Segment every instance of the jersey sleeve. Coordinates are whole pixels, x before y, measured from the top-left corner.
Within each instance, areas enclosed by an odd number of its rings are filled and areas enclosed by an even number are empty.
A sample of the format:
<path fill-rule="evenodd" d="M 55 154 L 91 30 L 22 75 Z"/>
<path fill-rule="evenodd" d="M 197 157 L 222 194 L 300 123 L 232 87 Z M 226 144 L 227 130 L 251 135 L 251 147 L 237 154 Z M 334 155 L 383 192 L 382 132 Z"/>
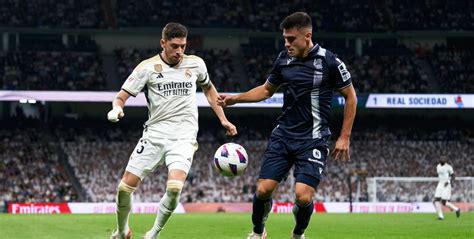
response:
<path fill-rule="evenodd" d="M 342 89 L 352 84 L 352 82 L 351 75 L 346 66 L 344 62 L 342 62 L 339 58 L 335 56 L 334 58 L 330 60 L 329 64 L 329 68 L 330 74 L 333 79 L 331 80 L 334 82 L 336 90 L 337 89 Z"/>
<path fill-rule="evenodd" d="M 272 68 L 268 77 L 267 76 L 267 81 L 271 84 L 275 86 L 279 86 L 283 83 L 283 79 L 284 80 L 282 76 L 281 71 L 279 64 L 280 60 L 282 57 L 283 52 L 281 52 L 276 59 L 273 64 Z"/>
<path fill-rule="evenodd" d="M 139 64 L 133 71 L 124 83 L 121 88 L 121 89 L 125 91 L 132 96 L 137 96 L 142 90 L 147 83 L 148 79 L 149 79 L 147 70 L 142 67 L 141 68 Z"/>
<path fill-rule="evenodd" d="M 205 86 L 209 85 L 211 83 L 205 62 L 201 59 L 200 58 L 198 65 L 199 63 L 198 71 L 197 84 L 202 87 Z"/>

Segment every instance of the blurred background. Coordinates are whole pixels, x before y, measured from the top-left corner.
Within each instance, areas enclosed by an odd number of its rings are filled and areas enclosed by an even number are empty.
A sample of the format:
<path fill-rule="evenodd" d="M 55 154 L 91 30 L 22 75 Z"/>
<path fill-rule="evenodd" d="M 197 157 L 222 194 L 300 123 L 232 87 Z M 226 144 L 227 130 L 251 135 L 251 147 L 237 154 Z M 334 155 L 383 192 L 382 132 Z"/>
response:
<path fill-rule="evenodd" d="M 220 92 L 242 92 L 264 83 L 277 53 L 284 49 L 279 24 L 284 17 L 296 11 L 305 11 L 312 16 L 314 29 L 313 41 L 334 52 L 346 63 L 359 98 L 357 115 L 352 135 L 351 162 L 345 165 L 330 161 L 326 179 L 321 183 L 315 199 L 320 202 L 432 202 L 437 181 L 422 178 L 437 177 L 436 166 L 440 157 L 446 155 L 457 176 L 465 179 L 454 182 L 452 201 L 465 203 L 474 202 L 474 46 L 474 2 L 465 0 L 449 1 L 445 0 L 387 1 L 364 0 L 355 2 L 344 0 L 255 1 L 245 0 L 209 1 L 101 0 L 97 1 L 5 0 L 0 3 L 0 205 L 5 211 L 9 202 L 114 202 L 116 189 L 131 152 L 142 134 L 142 125 L 147 119 L 146 104 L 125 107 L 126 117 L 117 124 L 108 123 L 106 117 L 115 93 L 140 61 L 158 54 L 162 27 L 170 21 L 182 23 L 189 28 L 187 54 L 195 54 L 205 59 L 211 80 Z M 204 103 L 199 109 L 200 116 L 199 147 L 181 199 L 182 203 L 207 202 L 251 202 L 266 143 L 281 110 L 274 105 L 255 107 L 232 107 L 226 109 L 227 117 L 238 127 L 239 135 L 229 139 L 210 108 Z M 244 145 L 251 160 L 245 175 L 229 179 L 219 175 L 212 165 L 213 152 L 222 144 L 231 141 Z M 166 168 L 161 168 L 145 180 L 135 195 L 135 202 L 158 202 L 164 191 Z M 333 143 L 338 135 L 343 115 L 343 99 L 335 93 L 333 101 Z M 292 176 L 277 189 L 275 201 L 293 202 Z M 412 178 L 406 181 L 395 178 Z"/>

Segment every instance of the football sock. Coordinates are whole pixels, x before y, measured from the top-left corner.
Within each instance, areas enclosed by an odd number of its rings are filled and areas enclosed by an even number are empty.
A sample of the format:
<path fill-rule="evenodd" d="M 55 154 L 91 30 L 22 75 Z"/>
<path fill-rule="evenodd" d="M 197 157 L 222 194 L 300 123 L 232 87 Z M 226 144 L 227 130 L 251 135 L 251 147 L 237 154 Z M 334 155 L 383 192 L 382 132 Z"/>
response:
<path fill-rule="evenodd" d="M 122 182 L 120 182 L 116 199 L 117 208 L 116 213 L 117 225 L 117 229 L 120 233 L 125 234 L 128 232 L 129 228 L 128 224 L 129 214 L 131 209 L 132 201 L 132 194 L 135 190 L 136 188 L 128 185 Z"/>
<path fill-rule="evenodd" d="M 441 202 L 437 201 L 435 201 L 435 207 L 438 214 L 439 219 L 440 218 L 444 218 L 443 212 L 442 211 Z"/>
<path fill-rule="evenodd" d="M 302 235 L 307 227 L 314 209 L 314 205 L 312 201 L 305 206 L 301 206 L 296 203 L 295 204 L 293 208 L 293 212 L 296 223 L 293 233 L 298 235 Z"/>
<path fill-rule="evenodd" d="M 449 202 L 446 202 L 446 206 L 448 206 L 451 210 L 456 211 L 460 208 L 457 207 L 453 204 Z"/>
<path fill-rule="evenodd" d="M 181 191 L 184 183 L 178 180 L 168 180 L 166 192 L 160 201 L 159 209 L 154 224 L 152 228 L 149 232 L 154 236 L 158 235 L 159 233 L 167 222 L 170 217 L 175 209 L 178 205 Z"/>
<path fill-rule="evenodd" d="M 253 226 L 254 224 L 253 230 L 255 233 L 262 234 L 264 229 L 265 224 L 264 224 L 272 207 L 272 198 L 262 199 L 258 198 L 256 194 L 254 194 L 253 201 L 253 209 L 252 218 Z"/>

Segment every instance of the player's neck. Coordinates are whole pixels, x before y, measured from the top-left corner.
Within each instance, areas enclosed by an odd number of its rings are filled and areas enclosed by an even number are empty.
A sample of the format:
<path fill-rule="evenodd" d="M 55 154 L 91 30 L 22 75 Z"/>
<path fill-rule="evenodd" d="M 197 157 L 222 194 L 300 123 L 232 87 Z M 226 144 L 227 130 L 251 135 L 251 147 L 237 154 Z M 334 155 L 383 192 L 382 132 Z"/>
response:
<path fill-rule="evenodd" d="M 181 58 L 177 63 L 173 64 L 171 64 L 169 60 L 166 56 L 166 53 L 165 55 L 163 51 L 159 53 L 159 55 L 162 61 L 170 67 L 175 67 L 173 66 L 179 65 L 179 64 L 182 60 Z"/>
<path fill-rule="evenodd" d="M 303 58 L 307 57 L 309 53 L 315 46 L 312 41 L 308 44 L 308 45 L 304 52 L 303 51 L 303 56 L 302 56 Z"/>

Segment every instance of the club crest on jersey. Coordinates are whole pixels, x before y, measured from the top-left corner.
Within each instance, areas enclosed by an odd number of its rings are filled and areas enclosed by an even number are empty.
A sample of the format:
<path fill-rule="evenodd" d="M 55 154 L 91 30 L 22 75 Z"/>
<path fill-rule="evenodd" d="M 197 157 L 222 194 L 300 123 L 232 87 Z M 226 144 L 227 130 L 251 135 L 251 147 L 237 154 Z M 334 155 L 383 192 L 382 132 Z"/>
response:
<path fill-rule="evenodd" d="M 154 66 L 154 70 L 159 73 L 163 72 L 162 71 L 162 65 L 160 64 L 155 64 Z"/>
<path fill-rule="evenodd" d="M 186 69 L 185 71 L 185 75 L 187 78 L 191 78 L 192 77 L 192 73 L 190 69 Z"/>

